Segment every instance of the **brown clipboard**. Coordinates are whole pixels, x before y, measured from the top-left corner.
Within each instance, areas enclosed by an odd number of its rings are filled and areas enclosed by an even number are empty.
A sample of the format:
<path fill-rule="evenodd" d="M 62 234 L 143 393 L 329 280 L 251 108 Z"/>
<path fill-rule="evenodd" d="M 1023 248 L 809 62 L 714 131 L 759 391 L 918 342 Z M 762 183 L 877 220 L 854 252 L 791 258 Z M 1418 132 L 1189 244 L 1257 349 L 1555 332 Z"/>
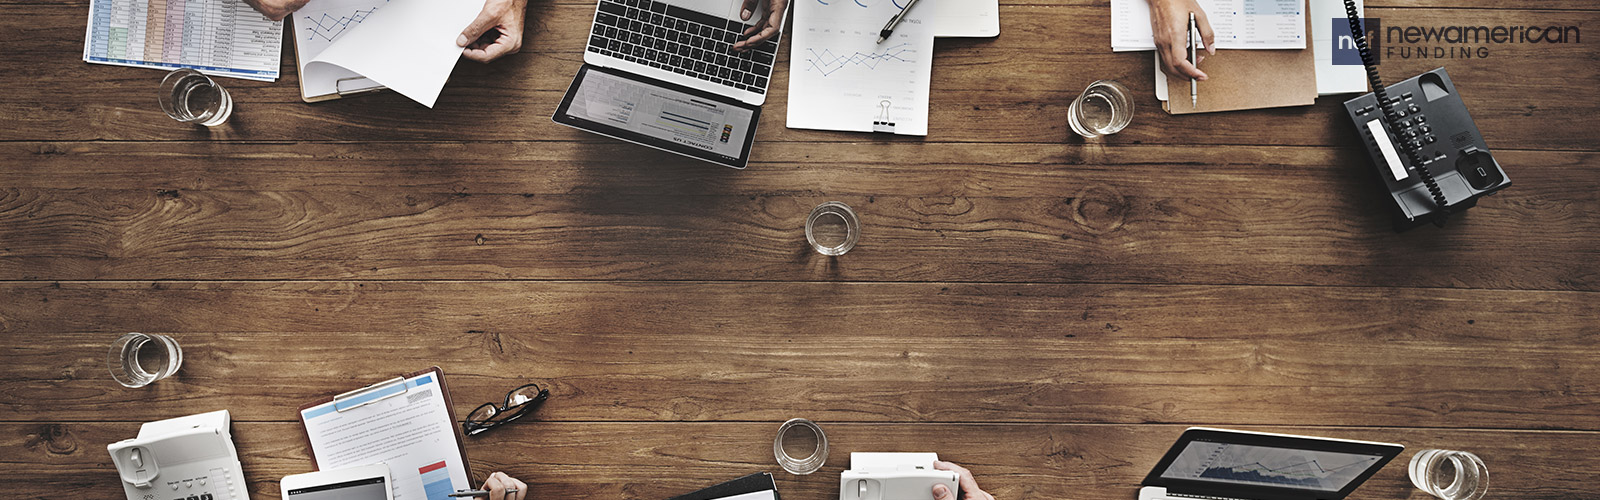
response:
<path fill-rule="evenodd" d="M 405 380 L 431 373 L 437 381 L 446 406 L 446 412 L 450 419 L 450 426 L 455 437 L 463 466 L 469 481 L 472 476 L 470 472 L 471 465 L 464 446 L 464 435 L 454 411 L 455 406 L 441 368 L 436 365 L 430 368 L 398 376 L 399 382 L 403 384 Z M 380 382 L 303 405 L 297 409 L 297 416 L 302 424 L 303 435 L 314 467 L 316 463 L 315 450 L 311 443 L 309 433 L 304 417 L 304 410 L 332 403 L 347 395 L 358 396 L 371 391 L 388 387 L 397 381 L 393 378 Z M 371 402 L 355 404 L 345 410 L 351 410 Z M 339 411 L 336 406 L 335 411 Z"/>
<path fill-rule="evenodd" d="M 1205 59 L 1203 69 L 1210 79 L 1198 83 L 1198 106 L 1192 104 L 1189 98 L 1190 79 L 1165 75 L 1168 85 L 1168 100 L 1162 102 L 1163 109 L 1172 115 L 1278 107 L 1313 105 L 1318 94 L 1315 74 L 1316 66 L 1314 41 L 1307 40 L 1305 49 L 1241 50 L 1226 50 Z M 1308 37 L 1312 32 L 1312 18 L 1306 4 L 1302 2 Z"/>

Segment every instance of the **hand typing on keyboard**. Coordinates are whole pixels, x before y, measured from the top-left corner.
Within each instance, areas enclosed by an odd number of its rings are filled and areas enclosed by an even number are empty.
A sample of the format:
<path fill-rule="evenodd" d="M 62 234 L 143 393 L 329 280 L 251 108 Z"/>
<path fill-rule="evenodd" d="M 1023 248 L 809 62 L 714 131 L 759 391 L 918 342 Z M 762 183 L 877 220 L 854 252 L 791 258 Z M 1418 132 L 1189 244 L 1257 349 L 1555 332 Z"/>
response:
<path fill-rule="evenodd" d="M 527 4 L 527 0 L 487 0 L 483 9 L 475 20 L 458 36 L 457 45 L 465 48 L 463 56 L 472 60 L 486 63 L 507 55 L 516 53 L 521 49 Z"/>
<path fill-rule="evenodd" d="M 768 2 L 767 16 L 742 33 L 749 38 L 737 42 L 733 45 L 733 49 L 739 51 L 745 51 L 776 35 L 780 30 L 786 11 L 788 0 L 766 0 Z M 741 19 L 749 21 L 757 8 L 759 0 L 744 0 L 744 5 L 741 14 Z"/>

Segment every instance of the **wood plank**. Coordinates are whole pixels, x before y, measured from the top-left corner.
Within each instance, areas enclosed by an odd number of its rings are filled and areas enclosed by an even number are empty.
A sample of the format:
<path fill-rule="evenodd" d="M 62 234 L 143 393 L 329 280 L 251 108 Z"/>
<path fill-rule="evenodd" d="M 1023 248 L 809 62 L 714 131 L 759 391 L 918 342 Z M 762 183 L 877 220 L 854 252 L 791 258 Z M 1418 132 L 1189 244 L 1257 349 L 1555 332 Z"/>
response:
<path fill-rule="evenodd" d="M 196 144 L 174 145 L 6 144 L 5 153 L 30 159 L 0 175 L 0 193 L 0 279 L 630 279 L 1117 282 L 1371 285 L 1596 290 L 1599 220 L 1582 215 L 1600 211 L 1600 163 L 1589 153 L 1500 152 L 1516 185 L 1454 219 L 1450 227 L 1392 234 L 1375 181 L 1353 151 L 1294 148 L 1199 149 L 1166 147 L 1083 149 L 1068 146 L 805 144 L 784 147 L 806 163 L 772 162 L 737 173 L 660 154 L 640 158 L 636 147 L 617 144 L 564 145 L 312 146 Z M 802 221 L 812 206 L 830 198 L 851 203 L 863 217 L 863 242 L 848 255 L 831 263 L 806 250 Z"/>
<path fill-rule="evenodd" d="M 784 499 L 823 500 L 837 498 L 839 472 L 848 467 L 849 451 L 934 451 L 973 470 L 981 486 L 998 498 L 1068 498 L 1120 500 L 1133 497 L 1139 482 L 1183 428 L 1170 425 L 1047 425 L 925 424 L 915 425 L 822 423 L 830 439 L 829 459 L 820 472 L 807 476 L 790 476 L 775 465 L 768 444 L 779 421 L 754 423 L 622 424 L 525 422 L 468 441 L 474 483 L 496 469 L 524 479 L 538 498 L 615 498 L 625 500 L 662 499 L 752 472 L 773 471 Z M 1592 452 L 1598 441 L 1595 433 L 1304 427 L 1271 427 L 1256 430 L 1399 442 L 1409 448 L 1348 498 L 1352 499 L 1425 498 L 1407 480 L 1404 466 L 1417 449 L 1440 447 L 1473 451 L 1484 459 L 1491 473 L 1490 496 L 1497 498 L 1560 499 L 1592 497 L 1592 472 L 1600 463 Z M 16 459 L 0 472 L 13 498 L 119 498 L 118 480 L 102 445 L 134 435 L 138 426 L 130 423 L 56 423 L 52 424 L 0 424 L 0 448 Z M 233 430 L 252 498 L 277 498 L 279 478 L 312 469 L 298 423 L 235 423 Z"/>
<path fill-rule="evenodd" d="M 0 96 L 0 114 L 16 125 L 0 131 L 0 140 L 254 140 L 277 141 L 340 140 L 386 141 L 475 140 L 511 141 L 532 140 L 596 141 L 601 139 L 553 124 L 548 119 L 579 65 L 586 26 L 593 10 L 586 4 L 535 4 L 538 27 L 528 34 L 527 51 L 491 66 L 463 64 L 432 111 L 394 94 L 312 105 L 299 102 L 293 69 L 286 55 L 284 80 L 274 83 L 227 81 L 238 107 L 230 126 L 212 130 L 180 125 L 164 117 L 150 101 L 159 72 L 81 63 L 83 9 L 41 5 L 3 6 L 0 36 L 17 45 L 0 56 L 0 75 L 28 83 Z M 1346 145 L 1357 144 L 1334 96 L 1312 107 L 1175 117 L 1166 116 L 1153 98 L 1149 53 L 1110 53 L 1107 46 L 1108 9 L 1098 6 L 1008 6 L 1006 33 L 995 40 L 941 40 L 936 57 L 930 134 L 926 139 L 786 129 L 787 63 L 781 61 L 757 136 L 762 144 L 787 141 L 978 142 L 1028 142 L 1082 144 L 1064 123 L 1069 101 L 1093 79 L 1116 79 L 1126 84 L 1135 95 L 1136 116 L 1130 129 L 1108 139 L 1109 143 Z M 1597 137 L 1592 103 L 1600 102 L 1600 89 L 1589 83 L 1600 77 L 1593 44 L 1494 44 L 1488 58 L 1421 60 L 1385 55 L 1381 71 L 1391 81 L 1445 64 L 1492 148 L 1593 150 Z M 1598 12 L 1403 10 L 1374 9 L 1372 15 L 1423 26 L 1459 24 L 1525 25 L 1534 24 L 1593 25 L 1600 21 Z"/>
<path fill-rule="evenodd" d="M 1302 422 L 1326 425 L 1600 429 L 1599 296 L 1593 293 L 1307 287 L 1215 287 L 908 284 L 379 282 L 373 283 L 68 283 L 7 283 L 0 290 L 0 354 L 29 362 L 7 366 L 9 383 L 0 388 L 0 420 L 142 420 L 199 408 L 227 407 L 243 421 L 289 420 L 300 403 L 384 378 L 393 372 L 438 364 L 450 375 L 460 413 L 529 380 L 551 384 L 555 396 L 542 418 L 557 420 L 784 420 L 798 414 L 826 421 L 1181 423 L 1276 424 Z M 171 333 L 185 348 L 185 365 L 174 380 L 138 391 L 118 388 L 105 375 L 104 346 L 124 331 Z"/>

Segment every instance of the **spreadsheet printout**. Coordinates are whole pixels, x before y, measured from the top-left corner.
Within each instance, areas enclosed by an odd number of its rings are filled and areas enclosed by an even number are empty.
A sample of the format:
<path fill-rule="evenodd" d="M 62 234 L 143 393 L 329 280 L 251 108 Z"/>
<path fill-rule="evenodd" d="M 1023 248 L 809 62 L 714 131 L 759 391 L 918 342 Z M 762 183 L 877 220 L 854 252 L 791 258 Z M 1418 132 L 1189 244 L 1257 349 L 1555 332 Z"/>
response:
<path fill-rule="evenodd" d="M 91 0 L 83 60 L 92 63 L 168 69 L 191 68 L 212 75 L 273 82 L 279 75 L 283 26 L 283 21 L 272 21 L 240 0 Z"/>

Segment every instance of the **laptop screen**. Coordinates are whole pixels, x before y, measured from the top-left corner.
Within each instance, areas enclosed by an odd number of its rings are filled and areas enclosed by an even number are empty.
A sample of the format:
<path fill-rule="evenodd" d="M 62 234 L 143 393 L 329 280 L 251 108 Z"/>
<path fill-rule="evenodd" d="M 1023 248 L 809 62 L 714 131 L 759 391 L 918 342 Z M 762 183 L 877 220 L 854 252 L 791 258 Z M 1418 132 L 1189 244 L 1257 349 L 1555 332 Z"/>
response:
<path fill-rule="evenodd" d="M 1326 492 L 1337 492 L 1361 477 L 1370 469 L 1383 463 L 1385 458 L 1382 454 L 1366 454 L 1273 447 L 1197 440 L 1189 442 L 1160 476 L 1171 479 L 1272 487 L 1307 489 Z"/>

